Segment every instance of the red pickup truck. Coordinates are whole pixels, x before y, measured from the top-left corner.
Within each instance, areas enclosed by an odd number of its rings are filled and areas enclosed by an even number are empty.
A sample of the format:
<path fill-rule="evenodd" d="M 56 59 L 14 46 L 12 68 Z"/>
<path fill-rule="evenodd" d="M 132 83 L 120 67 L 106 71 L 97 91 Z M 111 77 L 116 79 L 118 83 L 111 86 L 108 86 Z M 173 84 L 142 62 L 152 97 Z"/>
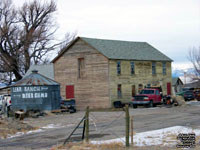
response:
<path fill-rule="evenodd" d="M 143 89 L 140 93 L 140 94 L 135 96 L 132 98 L 132 102 L 133 108 L 137 108 L 138 105 L 143 105 L 148 107 L 152 107 L 157 104 L 160 104 L 162 100 L 162 97 L 160 93 L 159 89 L 150 89 L 146 88 L 148 89 Z"/>

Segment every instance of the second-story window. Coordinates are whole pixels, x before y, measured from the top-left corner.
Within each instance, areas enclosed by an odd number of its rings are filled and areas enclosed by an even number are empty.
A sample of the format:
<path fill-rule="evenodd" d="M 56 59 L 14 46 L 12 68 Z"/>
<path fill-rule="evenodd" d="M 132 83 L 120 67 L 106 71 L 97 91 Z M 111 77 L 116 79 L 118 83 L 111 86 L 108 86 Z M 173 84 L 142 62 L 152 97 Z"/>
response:
<path fill-rule="evenodd" d="M 85 67 L 84 58 L 78 58 L 78 78 L 82 78 L 83 76 Z"/>
<path fill-rule="evenodd" d="M 117 61 L 117 75 L 120 75 L 121 73 L 121 62 L 119 61 Z"/>
<path fill-rule="evenodd" d="M 162 66 L 163 70 L 163 75 L 166 75 L 166 62 L 163 62 L 163 68 Z"/>
<path fill-rule="evenodd" d="M 130 62 L 131 68 L 131 75 L 135 74 L 135 67 L 134 62 Z"/>
<path fill-rule="evenodd" d="M 152 62 L 152 75 L 156 75 L 156 62 Z"/>

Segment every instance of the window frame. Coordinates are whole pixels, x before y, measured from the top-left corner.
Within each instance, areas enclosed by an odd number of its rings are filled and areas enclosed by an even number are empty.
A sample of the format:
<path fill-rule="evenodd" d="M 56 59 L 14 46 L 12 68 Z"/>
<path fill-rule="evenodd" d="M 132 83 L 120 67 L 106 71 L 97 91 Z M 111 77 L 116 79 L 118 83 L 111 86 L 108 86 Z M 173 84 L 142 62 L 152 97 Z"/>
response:
<path fill-rule="evenodd" d="M 134 61 L 131 61 L 130 64 L 131 71 L 131 75 L 134 75 L 135 73 L 135 65 Z"/>
<path fill-rule="evenodd" d="M 82 58 L 78 58 L 78 77 L 79 79 L 83 77 L 83 74 L 82 73 L 85 68 L 85 61 L 84 57 L 80 57 Z"/>
<path fill-rule="evenodd" d="M 162 62 L 162 71 L 163 75 L 166 75 L 167 73 L 166 62 Z"/>
<path fill-rule="evenodd" d="M 152 75 L 156 75 L 156 62 L 152 62 Z"/>
<path fill-rule="evenodd" d="M 117 61 L 117 75 L 121 75 L 121 61 Z"/>

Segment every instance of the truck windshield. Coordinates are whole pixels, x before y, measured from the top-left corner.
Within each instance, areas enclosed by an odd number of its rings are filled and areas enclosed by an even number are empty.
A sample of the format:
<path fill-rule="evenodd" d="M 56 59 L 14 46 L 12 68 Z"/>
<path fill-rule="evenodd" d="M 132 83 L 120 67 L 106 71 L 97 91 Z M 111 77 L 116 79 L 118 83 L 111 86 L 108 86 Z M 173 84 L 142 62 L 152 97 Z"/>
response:
<path fill-rule="evenodd" d="M 154 94 L 154 90 L 142 90 L 140 94 Z"/>

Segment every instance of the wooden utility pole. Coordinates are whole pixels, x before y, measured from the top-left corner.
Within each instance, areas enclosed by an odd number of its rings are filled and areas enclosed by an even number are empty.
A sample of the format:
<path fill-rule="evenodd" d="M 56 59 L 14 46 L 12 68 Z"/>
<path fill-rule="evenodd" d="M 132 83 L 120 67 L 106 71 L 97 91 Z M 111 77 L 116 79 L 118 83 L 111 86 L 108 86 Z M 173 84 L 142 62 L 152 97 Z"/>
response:
<path fill-rule="evenodd" d="M 126 103 L 125 110 L 126 118 L 125 116 L 126 120 L 126 147 L 129 147 L 129 132 L 130 120 L 129 111 L 129 107 Z"/>
<path fill-rule="evenodd" d="M 89 140 L 89 107 L 88 105 L 86 109 L 85 120 L 86 118 L 85 123 L 85 134 L 86 132 L 85 136 L 85 140 L 88 144 Z"/>
<path fill-rule="evenodd" d="M 133 145 L 133 116 L 131 116 L 131 145 Z"/>

